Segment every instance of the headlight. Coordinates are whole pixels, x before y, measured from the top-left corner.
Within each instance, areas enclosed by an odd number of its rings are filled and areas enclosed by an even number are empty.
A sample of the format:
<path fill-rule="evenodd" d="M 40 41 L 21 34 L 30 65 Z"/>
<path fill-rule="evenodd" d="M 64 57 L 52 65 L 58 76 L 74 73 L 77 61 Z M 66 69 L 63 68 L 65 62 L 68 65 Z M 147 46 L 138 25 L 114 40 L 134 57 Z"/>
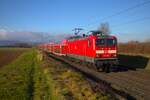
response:
<path fill-rule="evenodd" d="M 108 50 L 108 53 L 117 53 L 117 51 L 115 50 Z"/>
<path fill-rule="evenodd" d="M 103 54 L 104 52 L 104 50 L 96 50 L 96 54 Z"/>

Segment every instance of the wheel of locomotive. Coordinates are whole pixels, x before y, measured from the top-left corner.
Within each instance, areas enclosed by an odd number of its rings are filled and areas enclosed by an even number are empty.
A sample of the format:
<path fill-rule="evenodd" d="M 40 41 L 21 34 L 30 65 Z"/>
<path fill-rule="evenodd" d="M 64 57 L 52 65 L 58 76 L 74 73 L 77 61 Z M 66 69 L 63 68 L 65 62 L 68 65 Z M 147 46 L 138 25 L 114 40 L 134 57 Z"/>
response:
<path fill-rule="evenodd" d="M 100 72 L 106 71 L 103 69 L 105 68 L 101 63 L 97 61 L 95 65 L 96 66 L 96 70 Z"/>
<path fill-rule="evenodd" d="M 103 67 L 101 68 L 104 73 L 105 70 L 105 66 L 101 66 Z"/>
<path fill-rule="evenodd" d="M 97 61 L 95 64 L 95 68 L 98 72 L 100 69 L 100 67 Z"/>
<path fill-rule="evenodd" d="M 110 71 L 110 64 L 104 64 L 104 72 L 109 73 Z"/>

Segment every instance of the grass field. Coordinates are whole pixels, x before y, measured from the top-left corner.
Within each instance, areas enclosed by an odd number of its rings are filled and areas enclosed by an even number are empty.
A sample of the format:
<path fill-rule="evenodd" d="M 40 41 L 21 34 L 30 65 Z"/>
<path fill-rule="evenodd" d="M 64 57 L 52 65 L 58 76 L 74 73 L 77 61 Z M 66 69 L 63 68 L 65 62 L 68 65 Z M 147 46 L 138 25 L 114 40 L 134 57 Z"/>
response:
<path fill-rule="evenodd" d="M 102 92 L 104 91 L 94 91 L 91 86 L 89 82 L 78 72 L 75 71 L 68 68 L 69 66 L 66 65 L 49 58 L 43 53 L 34 48 L 30 49 L 12 48 L 1 48 L 0 51 L 0 63 L 2 67 L 0 69 L 0 100 L 109 100 L 114 98 L 109 94 L 105 93 Z M 127 66 L 131 65 L 131 67 L 136 67 L 140 66 L 144 68 L 146 68 L 150 65 L 149 62 L 149 56 L 138 55 L 128 54 L 123 54 L 119 56 L 121 57 L 119 58 L 123 59 L 121 63 L 127 65 Z"/>
<path fill-rule="evenodd" d="M 4 65 L 3 66 L 0 70 L 0 100 L 102 100 L 100 99 L 105 100 L 112 98 L 111 95 L 107 94 L 103 94 L 102 92 L 97 92 L 93 91 L 90 85 L 83 76 L 79 73 L 69 69 L 64 65 L 51 59 L 49 59 L 46 57 L 42 55 L 44 54 L 35 49 L 21 50 L 23 49 L 7 49 L 5 48 L 6 51 L 13 52 L 15 51 L 17 56 L 14 57 L 12 61 Z M 0 52 L 5 52 L 2 50 L 1 48 Z M 1 53 L 1 55 L 4 54 L 5 53 Z"/>
<path fill-rule="evenodd" d="M 30 49 L 20 48 L 0 48 L 0 67 L 4 66 L 4 65 L 8 64 L 15 59 L 24 52 Z"/>
<path fill-rule="evenodd" d="M 0 96 L 1 100 L 26 100 L 31 98 L 32 96 L 32 90 L 33 92 L 32 85 L 32 74 L 34 63 L 34 55 L 35 55 L 33 51 L 28 51 L 19 56 L 19 58 L 18 58 L 11 63 L 7 65 L 2 67 L 0 70 Z M 15 50 L 16 52 L 20 50 L 16 49 L 14 49 L 11 51 Z"/>
<path fill-rule="evenodd" d="M 36 67 L 34 74 L 34 82 L 37 84 L 34 84 L 35 88 L 34 89 L 34 99 L 37 100 L 106 100 L 113 99 L 113 97 L 109 94 L 104 94 L 101 92 L 96 92 L 92 90 L 92 88 L 86 79 L 79 73 L 73 70 L 69 69 L 68 69 L 67 65 L 65 65 L 52 59 L 46 57 L 48 56 L 44 55 L 43 57 L 43 53 L 39 52 L 38 53 L 38 57 L 37 57 L 40 61 L 39 63 L 40 67 Z"/>
<path fill-rule="evenodd" d="M 53 80 L 52 80 L 55 84 L 54 83 L 55 87 L 53 90 L 53 93 L 60 94 L 66 100 L 111 100 L 115 99 L 109 94 L 103 94 L 102 91 L 97 92 L 93 90 L 90 84 L 81 73 L 75 71 L 68 68 L 69 66 L 62 63 L 49 58 L 45 63 L 48 67 L 47 68 L 47 72 L 48 70 L 50 74 L 49 74 Z"/>

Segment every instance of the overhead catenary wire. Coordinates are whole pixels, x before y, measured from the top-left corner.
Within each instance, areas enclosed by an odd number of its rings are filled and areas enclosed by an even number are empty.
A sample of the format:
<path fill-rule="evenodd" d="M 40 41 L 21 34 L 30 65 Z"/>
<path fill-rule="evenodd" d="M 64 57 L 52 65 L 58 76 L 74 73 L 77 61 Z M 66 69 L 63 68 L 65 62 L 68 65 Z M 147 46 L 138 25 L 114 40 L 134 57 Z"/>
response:
<path fill-rule="evenodd" d="M 133 20 L 132 20 L 122 23 L 114 25 L 112 25 L 112 28 L 121 27 L 124 25 L 126 25 L 139 22 L 147 20 L 150 20 L 150 16 L 148 17 L 141 18 Z"/>
<path fill-rule="evenodd" d="M 89 27 L 96 24 L 98 24 L 100 20 L 110 19 L 111 18 L 117 16 L 121 14 L 129 11 L 137 8 L 145 5 L 150 3 L 150 0 L 143 2 L 135 5 L 126 9 L 124 9 L 111 15 L 107 16 L 104 17 L 98 20 L 95 20 L 95 21 L 84 26 L 80 26 L 83 27 Z M 91 27 L 91 28 L 92 28 L 93 27 Z"/>

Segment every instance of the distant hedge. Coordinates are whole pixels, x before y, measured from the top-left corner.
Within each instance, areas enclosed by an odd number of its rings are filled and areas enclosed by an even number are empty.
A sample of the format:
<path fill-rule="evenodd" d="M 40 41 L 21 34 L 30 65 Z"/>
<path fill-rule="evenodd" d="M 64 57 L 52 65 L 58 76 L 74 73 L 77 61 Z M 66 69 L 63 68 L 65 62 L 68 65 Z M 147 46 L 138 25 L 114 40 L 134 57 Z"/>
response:
<path fill-rule="evenodd" d="M 132 42 L 124 43 L 119 43 L 118 50 L 119 48 L 119 52 L 124 53 L 132 53 L 145 54 L 150 54 L 150 42 L 141 42 L 143 43 L 135 41 L 130 41 Z"/>

